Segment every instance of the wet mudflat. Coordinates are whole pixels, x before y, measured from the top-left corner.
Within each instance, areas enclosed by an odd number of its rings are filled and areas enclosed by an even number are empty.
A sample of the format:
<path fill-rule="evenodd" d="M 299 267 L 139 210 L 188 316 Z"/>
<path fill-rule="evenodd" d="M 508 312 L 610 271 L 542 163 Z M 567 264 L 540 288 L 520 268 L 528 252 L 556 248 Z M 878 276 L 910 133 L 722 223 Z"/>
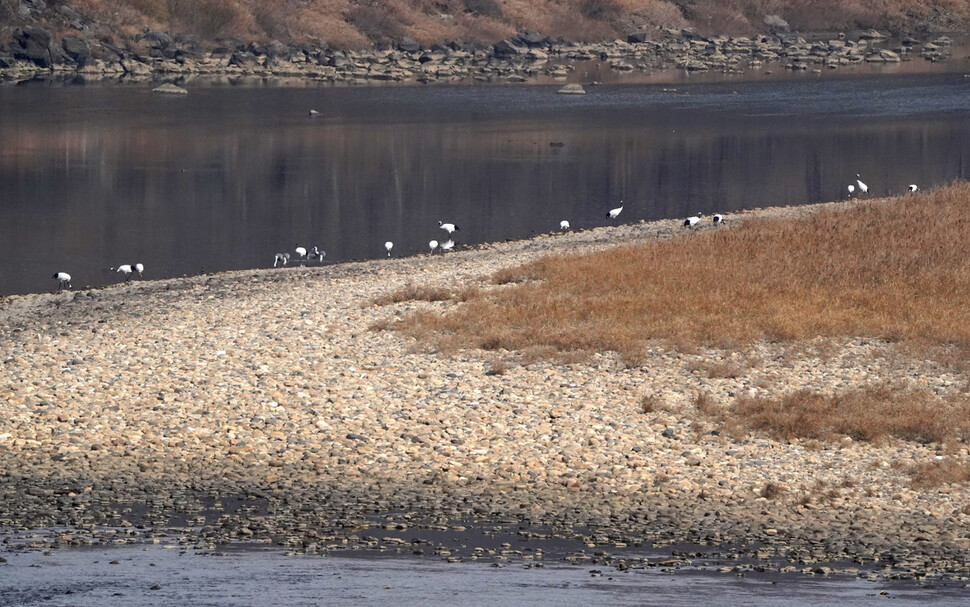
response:
<path fill-rule="evenodd" d="M 427 605 L 561 605 L 565 604 L 674 605 L 723 604 L 760 606 L 836 604 L 854 606 L 886 602 L 896 605 L 965 605 L 967 590 L 956 584 L 919 586 L 913 583 L 878 583 L 845 576 L 831 577 L 788 576 L 751 572 L 741 575 L 698 568 L 672 574 L 649 568 L 625 570 L 552 561 L 537 567 L 535 562 L 482 562 L 448 563 L 436 558 L 376 555 L 371 552 L 317 556 L 288 556 L 278 549 L 247 546 L 222 547 L 218 552 L 161 546 L 96 548 L 5 554 L 6 562 L 0 565 L 0 606 L 24 605 L 126 607 L 185 604 L 223 606 L 250 605 L 270 601 L 275 604 L 314 605 L 348 602 L 358 605 L 416 604 Z"/>

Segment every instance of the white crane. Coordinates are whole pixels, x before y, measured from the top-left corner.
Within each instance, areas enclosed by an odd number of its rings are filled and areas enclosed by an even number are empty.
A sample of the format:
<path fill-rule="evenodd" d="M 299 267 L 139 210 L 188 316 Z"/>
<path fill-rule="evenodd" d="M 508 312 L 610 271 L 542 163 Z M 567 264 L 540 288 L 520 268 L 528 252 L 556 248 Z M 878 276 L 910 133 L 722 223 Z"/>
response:
<path fill-rule="evenodd" d="M 563 219 L 560 223 L 560 229 L 563 231 L 567 231 L 570 229 L 570 225 L 569 221 Z"/>
<path fill-rule="evenodd" d="M 702 214 L 696 214 L 698 215 L 688 217 L 684 220 L 683 224 L 685 227 L 692 228 L 700 223 Z"/>
<path fill-rule="evenodd" d="M 451 250 L 455 245 L 454 241 L 450 239 L 449 240 L 441 244 L 440 247 L 443 252 Z"/>
<path fill-rule="evenodd" d="M 429 248 L 432 255 L 435 251 L 438 247 L 440 243 L 436 240 L 430 240 L 428 244 L 429 244 Z"/>
<path fill-rule="evenodd" d="M 387 251 L 387 256 L 391 258 L 391 252 L 393 248 L 394 244 L 393 242 L 389 241 L 388 241 L 384 243 L 384 246 Z"/>
<path fill-rule="evenodd" d="M 58 292 L 65 288 L 72 289 L 71 282 L 71 275 L 65 272 L 57 272 L 51 277 L 58 281 L 57 293 Z"/>
<path fill-rule="evenodd" d="M 620 202 L 620 206 L 612 209 L 608 211 L 607 216 L 610 219 L 615 219 L 622 211 L 624 207 L 622 200 Z"/>
<path fill-rule="evenodd" d="M 908 187 L 908 191 L 912 193 L 914 193 L 918 191 L 918 185 L 916 184 L 910 184 Z"/>
<path fill-rule="evenodd" d="M 124 264 L 117 267 L 110 268 L 111 271 L 115 271 L 124 275 L 126 282 L 130 280 L 133 270 L 131 265 L 127 264 Z"/>
<path fill-rule="evenodd" d="M 715 224 L 719 224 L 724 222 L 724 218 L 723 215 L 719 214 L 714 214 L 712 218 L 713 223 Z"/>
<path fill-rule="evenodd" d="M 857 173 L 857 184 L 860 194 L 867 194 L 869 189 L 868 185 L 861 181 L 861 176 Z"/>
<path fill-rule="evenodd" d="M 856 189 L 855 185 L 851 184 L 850 183 L 847 187 L 847 191 L 848 193 L 847 198 L 851 198 Z"/>
<path fill-rule="evenodd" d="M 456 231 L 460 231 L 459 227 L 453 223 L 444 223 L 439 220 L 439 227 L 447 232 L 449 235 Z"/>
<path fill-rule="evenodd" d="M 141 263 L 136 263 L 133 267 L 134 271 L 138 274 L 139 277 L 143 277 L 144 265 Z"/>
<path fill-rule="evenodd" d="M 298 245 L 295 246 L 295 251 L 299 258 L 301 259 L 306 258 L 307 254 L 307 250 L 305 247 Z"/>

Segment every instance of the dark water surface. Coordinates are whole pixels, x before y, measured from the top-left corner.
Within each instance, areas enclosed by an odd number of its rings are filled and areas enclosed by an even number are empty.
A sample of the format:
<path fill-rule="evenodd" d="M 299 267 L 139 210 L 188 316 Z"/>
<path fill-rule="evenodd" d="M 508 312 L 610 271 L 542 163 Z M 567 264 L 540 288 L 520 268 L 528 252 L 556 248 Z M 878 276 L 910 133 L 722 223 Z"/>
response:
<path fill-rule="evenodd" d="M 689 606 L 702 605 L 797 606 L 838 605 L 847 607 L 878 604 L 958 606 L 967 605 L 967 590 L 956 585 L 872 582 L 849 577 L 827 578 L 802 575 L 754 574 L 743 576 L 705 571 L 690 571 L 668 574 L 655 569 L 633 569 L 621 572 L 611 568 L 550 562 L 540 569 L 513 562 L 498 567 L 474 562 L 450 564 L 438 559 L 402 557 L 287 556 L 275 549 L 232 549 L 220 556 L 209 556 L 192 550 L 132 547 L 61 550 L 45 556 L 37 552 L 4 554 L 8 562 L 0 565 L 0 607 L 31 605 L 92 607 L 151 607 L 162 605 L 218 606 L 347 604 L 365 606 L 409 605 L 530 606 L 597 605 L 636 606 Z"/>
<path fill-rule="evenodd" d="M 521 238 L 556 229 L 563 218 L 579 229 L 605 224 L 604 211 L 624 200 L 623 222 L 771 205 L 811 203 L 841 198 L 858 171 L 876 195 L 900 192 L 913 181 L 924 188 L 965 176 L 970 147 L 970 80 L 958 73 L 664 85 L 630 84 L 589 87 L 587 96 L 555 95 L 558 86 L 413 86 L 346 88 L 193 87 L 185 98 L 153 95 L 148 85 L 55 86 L 35 83 L 0 87 L 0 295 L 52 290 L 54 271 L 71 272 L 75 288 L 120 280 L 106 269 L 123 263 L 144 262 L 149 278 L 272 265 L 274 253 L 315 244 L 328 252 L 327 262 L 385 256 L 383 242 L 393 240 L 395 256 L 426 252 L 429 239 L 443 240 L 438 220 L 457 222 L 462 243 Z"/>

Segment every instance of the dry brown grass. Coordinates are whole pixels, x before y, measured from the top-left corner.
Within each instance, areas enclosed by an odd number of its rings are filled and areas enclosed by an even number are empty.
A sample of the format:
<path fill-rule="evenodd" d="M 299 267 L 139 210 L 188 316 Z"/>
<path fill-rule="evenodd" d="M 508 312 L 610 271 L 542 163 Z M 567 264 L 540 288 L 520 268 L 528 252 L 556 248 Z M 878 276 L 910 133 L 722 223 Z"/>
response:
<path fill-rule="evenodd" d="M 912 441 L 941 443 L 951 439 L 966 440 L 970 435 L 970 402 L 965 398 L 942 399 L 930 393 L 889 386 L 878 386 L 832 395 L 822 395 L 805 390 L 794 392 L 779 398 L 738 398 L 730 408 L 719 412 L 720 420 L 731 420 L 752 431 L 764 432 L 777 440 L 805 439 L 830 440 L 848 436 L 855 440 L 870 442 L 882 440 L 890 437 Z"/>
<path fill-rule="evenodd" d="M 907 470 L 912 480 L 912 485 L 919 489 L 929 489 L 938 487 L 945 484 L 954 483 L 965 483 L 970 480 L 970 464 L 948 458 L 912 466 Z"/>
<path fill-rule="evenodd" d="M 673 344 L 730 347 L 762 339 L 784 341 L 818 337 L 861 336 L 913 342 L 929 348 L 945 344 L 962 351 L 970 345 L 970 307 L 963 304 L 970 285 L 970 215 L 964 211 L 970 185 L 962 182 L 931 193 L 870 202 L 845 211 L 825 210 L 803 219 L 751 219 L 737 226 L 582 255 L 546 257 L 524 266 L 497 272 L 493 280 L 504 287 L 484 292 L 447 314 L 421 314 L 403 324 L 417 337 L 432 340 L 444 336 L 470 348 L 519 350 L 545 345 L 559 351 L 615 351 L 636 360 L 648 340 L 667 340 Z"/>
<path fill-rule="evenodd" d="M 746 34 L 763 30 L 764 15 L 779 14 L 801 31 L 827 31 L 869 27 L 907 30 L 925 27 L 954 29 L 969 23 L 970 5 L 960 0 L 886 0 L 878 3 L 862 0 L 590 0 L 378 0 L 64 0 L 67 4 L 105 25 L 105 29 L 123 35 L 133 35 L 146 25 L 175 33 L 186 32 L 206 38 L 231 35 L 258 42 L 276 38 L 285 42 L 326 42 L 337 48 L 357 48 L 377 42 L 385 44 L 408 34 L 424 44 L 460 39 L 489 44 L 523 29 L 536 29 L 543 34 L 578 41 L 598 41 L 624 37 L 632 31 L 660 26 L 679 27 L 692 26 L 703 33 Z M 12 24 L 19 24 L 14 0 L 0 0 L 0 16 L 8 15 Z"/>
<path fill-rule="evenodd" d="M 455 294 L 447 288 L 441 287 L 418 285 L 409 282 L 402 288 L 372 299 L 373 305 L 388 305 L 410 301 L 426 301 L 430 302 L 441 301 L 447 301 L 455 298 Z M 463 291 L 462 295 L 467 297 L 467 291 Z"/>

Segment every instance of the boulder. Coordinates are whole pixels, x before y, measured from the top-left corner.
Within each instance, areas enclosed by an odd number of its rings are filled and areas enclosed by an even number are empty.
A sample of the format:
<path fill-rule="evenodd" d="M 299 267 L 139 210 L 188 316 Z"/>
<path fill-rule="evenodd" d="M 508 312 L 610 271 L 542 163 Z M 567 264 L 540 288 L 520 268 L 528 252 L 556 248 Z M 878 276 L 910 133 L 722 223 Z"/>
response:
<path fill-rule="evenodd" d="M 515 40 L 522 44 L 531 48 L 534 47 L 543 46 L 547 44 L 547 39 L 538 32 L 534 30 L 523 30 L 516 36 Z"/>
<path fill-rule="evenodd" d="M 395 45 L 398 49 L 404 52 L 418 52 L 421 50 L 421 46 L 413 37 L 409 36 L 405 36 Z"/>
<path fill-rule="evenodd" d="M 633 44 L 645 43 L 649 40 L 649 36 L 648 32 L 644 31 L 635 32 L 628 35 L 627 40 L 628 43 Z"/>
<path fill-rule="evenodd" d="M 237 51 L 232 54 L 227 65 L 235 65 L 244 68 L 251 68 L 259 66 L 261 65 L 255 55 L 251 53 L 243 51 Z"/>
<path fill-rule="evenodd" d="M 460 40 L 454 40 L 447 45 L 454 51 L 465 52 L 472 53 L 479 49 L 475 43 L 467 42 Z"/>
<path fill-rule="evenodd" d="M 178 95 L 188 95 L 188 90 L 171 83 L 165 83 L 153 89 L 152 92 L 157 94 Z"/>
<path fill-rule="evenodd" d="M 859 40 L 879 40 L 887 38 L 887 36 L 878 31 L 874 29 L 870 29 L 864 31 L 859 34 Z"/>
<path fill-rule="evenodd" d="M 64 51 L 79 67 L 83 67 L 92 61 L 93 56 L 91 48 L 87 41 L 82 38 L 76 37 L 62 39 L 62 46 Z"/>
<path fill-rule="evenodd" d="M 288 47 L 280 42 L 275 40 L 259 45 L 250 45 L 249 52 L 255 56 L 265 56 L 274 59 L 279 57 L 288 55 Z"/>
<path fill-rule="evenodd" d="M 781 17 L 777 15 L 766 15 L 763 21 L 764 25 L 772 32 L 790 32 L 791 30 L 789 23 Z"/>
<path fill-rule="evenodd" d="M 13 33 L 14 42 L 11 46 L 15 58 L 29 61 L 43 68 L 50 68 L 54 62 L 49 47 L 51 40 L 50 32 L 39 26 L 31 26 L 23 29 L 15 29 Z"/>
<path fill-rule="evenodd" d="M 585 94 L 585 91 L 581 84 L 575 83 L 571 83 L 564 86 L 557 91 L 558 94 L 563 94 L 578 95 Z"/>
<path fill-rule="evenodd" d="M 168 34 L 158 31 L 150 30 L 141 37 L 141 39 L 149 48 L 166 49 L 175 45 L 172 39 Z"/>
<path fill-rule="evenodd" d="M 493 45 L 493 54 L 497 57 L 505 57 L 517 55 L 521 53 L 523 49 L 521 49 L 508 40 L 503 40 Z"/>

